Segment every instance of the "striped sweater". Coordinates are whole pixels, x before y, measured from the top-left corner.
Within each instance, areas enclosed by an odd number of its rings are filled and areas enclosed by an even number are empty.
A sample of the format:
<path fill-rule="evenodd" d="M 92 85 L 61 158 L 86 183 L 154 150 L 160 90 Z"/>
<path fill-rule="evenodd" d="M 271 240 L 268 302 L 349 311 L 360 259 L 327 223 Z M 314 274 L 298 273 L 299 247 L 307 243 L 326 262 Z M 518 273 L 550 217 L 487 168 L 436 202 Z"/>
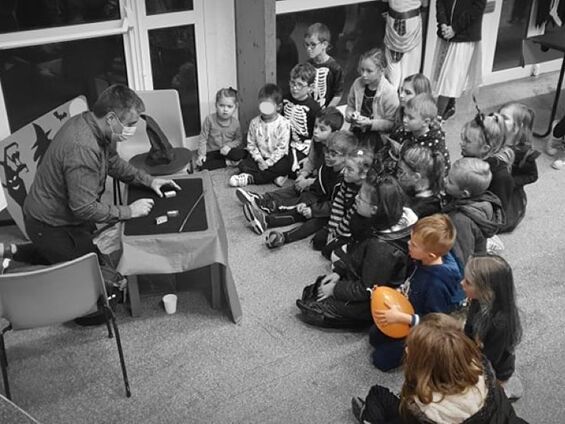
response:
<path fill-rule="evenodd" d="M 351 216 L 356 212 L 355 197 L 360 189 L 360 185 L 342 182 L 332 202 L 329 222 L 328 225 L 331 238 L 335 238 L 337 236 L 346 238 L 351 236 L 350 229 L 350 224 Z"/>

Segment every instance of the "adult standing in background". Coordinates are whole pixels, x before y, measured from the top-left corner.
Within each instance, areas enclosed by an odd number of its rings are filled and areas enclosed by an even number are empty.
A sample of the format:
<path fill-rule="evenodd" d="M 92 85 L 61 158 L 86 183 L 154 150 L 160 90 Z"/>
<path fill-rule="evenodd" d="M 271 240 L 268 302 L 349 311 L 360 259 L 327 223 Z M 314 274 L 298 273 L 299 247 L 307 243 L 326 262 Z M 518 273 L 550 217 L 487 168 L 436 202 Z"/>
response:
<path fill-rule="evenodd" d="M 384 39 L 384 43 L 386 47 L 386 55 L 388 64 L 387 69 L 387 76 L 392 85 L 397 89 L 406 77 L 420 72 L 422 52 L 422 21 L 420 12 L 421 6 L 427 6 L 429 0 L 387 0 L 389 5 L 388 11 L 386 15 L 386 29 Z"/>
<path fill-rule="evenodd" d="M 436 46 L 432 76 L 431 80 L 435 92 L 438 96 L 438 113 L 443 119 L 447 119 L 455 113 L 455 106 L 456 100 L 464 91 L 473 89 L 482 83 L 482 59 L 481 38 L 483 14 L 486 6 L 486 0 L 437 0 L 436 4 L 438 28 L 438 42 Z"/>

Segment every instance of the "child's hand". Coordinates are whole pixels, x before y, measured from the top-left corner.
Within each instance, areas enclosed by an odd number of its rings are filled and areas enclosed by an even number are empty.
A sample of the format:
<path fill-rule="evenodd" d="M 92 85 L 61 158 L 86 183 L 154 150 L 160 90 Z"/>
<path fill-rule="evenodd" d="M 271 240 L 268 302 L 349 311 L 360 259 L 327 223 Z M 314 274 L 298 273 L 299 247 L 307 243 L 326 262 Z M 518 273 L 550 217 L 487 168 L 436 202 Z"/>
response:
<path fill-rule="evenodd" d="M 337 282 L 340 278 L 339 274 L 334 272 L 325 276 L 322 280 L 320 285 L 318 289 L 318 295 L 317 300 L 320 301 L 329 297 L 333 295 L 334 289 Z"/>
<path fill-rule="evenodd" d="M 314 181 L 314 179 L 312 178 L 305 178 L 305 177 L 301 175 L 299 176 L 298 176 L 295 182 L 294 186 L 297 191 L 301 192 L 308 188 Z"/>
<path fill-rule="evenodd" d="M 301 203 L 297 205 L 297 212 L 303 215 L 306 219 L 310 219 L 312 216 L 312 211 L 310 207 L 308 207 L 305 203 Z"/>
<path fill-rule="evenodd" d="M 262 160 L 258 162 L 258 168 L 262 171 L 266 170 L 269 167 L 264 160 Z"/>
<path fill-rule="evenodd" d="M 232 149 L 228 146 L 226 145 L 222 147 L 221 146 L 220 153 L 221 155 L 226 156 L 229 152 Z"/>
<path fill-rule="evenodd" d="M 371 127 L 372 124 L 371 119 L 365 116 L 359 116 L 357 120 L 355 121 L 356 125 L 362 128 L 366 128 Z"/>
<path fill-rule="evenodd" d="M 408 314 L 401 311 L 398 305 L 391 305 L 385 301 L 385 306 L 390 309 L 383 310 L 379 310 L 373 311 L 373 317 L 379 324 L 384 326 L 392 324 L 401 323 L 409 324 L 411 321 L 411 315 Z"/>
<path fill-rule="evenodd" d="M 195 161 L 195 165 L 198 167 L 201 167 L 206 160 L 206 156 L 204 155 L 199 155 Z"/>

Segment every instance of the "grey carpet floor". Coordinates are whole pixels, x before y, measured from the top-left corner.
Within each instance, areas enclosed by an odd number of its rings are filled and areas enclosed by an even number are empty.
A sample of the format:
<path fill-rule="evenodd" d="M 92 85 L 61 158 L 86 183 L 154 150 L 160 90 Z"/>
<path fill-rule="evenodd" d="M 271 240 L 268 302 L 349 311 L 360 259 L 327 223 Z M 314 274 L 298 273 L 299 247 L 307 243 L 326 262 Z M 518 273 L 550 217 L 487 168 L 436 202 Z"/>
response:
<path fill-rule="evenodd" d="M 230 169 L 213 172 L 213 182 L 227 228 L 230 262 L 243 308 L 242 325 L 234 325 L 225 312 L 210 308 L 205 273 L 195 273 L 186 281 L 177 283 L 179 302 L 177 314 L 166 315 L 160 303 L 160 296 L 173 288 L 169 279 L 146 280 L 142 316 L 133 320 L 122 305 L 117 310 L 133 395 L 129 400 L 125 397 L 114 341 L 106 338 L 104 328 L 81 328 L 71 324 L 16 333 L 6 334 L 13 401 L 44 423 L 353 423 L 349 402 L 353 395 L 365 395 L 372 384 L 379 383 L 398 391 L 402 382 L 402 372 L 381 373 L 369 364 L 370 350 L 365 333 L 318 329 L 307 326 L 298 319 L 295 301 L 304 286 L 328 270 L 328 263 L 304 241 L 273 251 L 266 249 L 261 238 L 247 227 L 233 189 L 227 186 Z M 524 397 L 515 404 L 516 410 L 531 423 L 565 423 L 565 383 L 561 366 L 565 345 L 563 305 L 564 297 L 565 246 L 562 238 L 565 216 L 565 173 L 550 169 L 551 158 L 544 154 L 539 160 L 540 180 L 528 188 L 529 204 L 526 218 L 513 234 L 501 236 L 507 247 L 503 254 L 513 266 L 525 334 L 517 353 L 517 369 L 525 387 Z M 545 129 L 557 75 L 553 73 L 533 79 L 527 79 L 481 89 L 478 98 L 486 112 L 509 100 L 525 101 L 537 110 L 537 128 Z M 462 124 L 474 116 L 474 106 L 467 96 L 458 103 L 457 114 L 445 125 L 453 161 L 459 157 L 459 134 Z M 2 227 L 0 240 L 16 240 L 22 237 L 14 227 Z M 270 190 L 274 186 L 263 186 L 258 191 Z M 542 148 L 542 141 L 536 139 L 536 147 Z"/>

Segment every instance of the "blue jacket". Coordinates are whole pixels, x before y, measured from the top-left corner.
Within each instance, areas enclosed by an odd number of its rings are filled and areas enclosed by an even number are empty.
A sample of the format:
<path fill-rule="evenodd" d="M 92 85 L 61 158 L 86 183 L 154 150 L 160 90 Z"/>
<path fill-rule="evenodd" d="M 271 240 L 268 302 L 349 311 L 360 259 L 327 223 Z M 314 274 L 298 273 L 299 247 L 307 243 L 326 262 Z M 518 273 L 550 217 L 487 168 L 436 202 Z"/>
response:
<path fill-rule="evenodd" d="M 421 316 L 432 312 L 451 313 L 462 302 L 465 296 L 460 283 L 463 277 L 462 269 L 452 253 L 450 251 L 443 259 L 443 264 L 429 266 L 425 266 L 420 263 L 416 263 L 414 271 L 410 279 L 410 285 L 408 291 L 408 297 L 416 313 Z"/>

